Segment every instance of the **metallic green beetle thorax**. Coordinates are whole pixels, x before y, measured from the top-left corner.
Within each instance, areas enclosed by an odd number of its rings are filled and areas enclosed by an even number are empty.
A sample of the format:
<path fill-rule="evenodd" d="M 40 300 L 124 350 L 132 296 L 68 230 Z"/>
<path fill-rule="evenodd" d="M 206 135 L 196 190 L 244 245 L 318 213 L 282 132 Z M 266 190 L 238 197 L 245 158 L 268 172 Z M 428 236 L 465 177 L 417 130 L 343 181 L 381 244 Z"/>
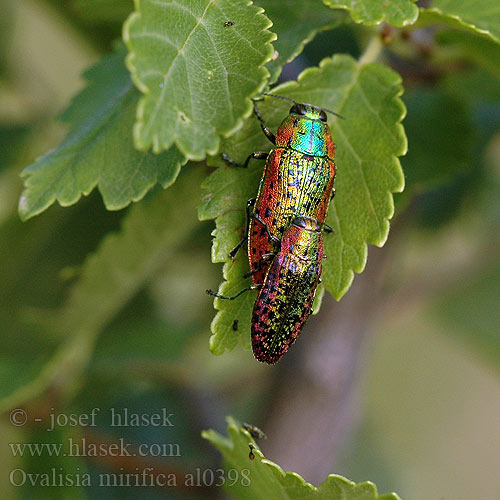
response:
<path fill-rule="evenodd" d="M 277 131 L 276 138 L 276 148 L 290 148 L 307 155 L 334 158 L 334 146 L 330 130 L 328 124 L 317 119 L 311 118 L 308 116 L 299 116 L 295 114 L 289 114 L 283 121 Z"/>

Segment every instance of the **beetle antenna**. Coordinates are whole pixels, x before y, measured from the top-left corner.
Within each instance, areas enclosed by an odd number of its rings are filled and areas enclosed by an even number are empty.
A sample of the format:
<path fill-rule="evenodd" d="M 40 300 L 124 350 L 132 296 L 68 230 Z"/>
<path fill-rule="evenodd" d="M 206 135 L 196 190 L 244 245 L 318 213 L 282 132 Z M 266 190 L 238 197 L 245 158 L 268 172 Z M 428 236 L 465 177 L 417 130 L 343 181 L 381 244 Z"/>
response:
<path fill-rule="evenodd" d="M 311 106 L 317 109 L 323 110 L 341 119 L 346 119 L 343 116 L 333 111 L 326 108 L 322 108 L 312 104 L 308 103 L 300 103 L 297 101 L 289 97 L 277 95 L 265 92 L 261 92 L 261 94 L 267 96 L 292 102 L 295 104 L 305 104 L 303 105 Z"/>
<path fill-rule="evenodd" d="M 293 99 L 289 97 L 272 94 L 265 92 L 261 92 L 261 94 L 267 96 L 279 99 L 285 100 L 298 104 L 298 102 Z"/>
<path fill-rule="evenodd" d="M 345 120 L 346 118 L 343 116 L 333 111 L 326 108 L 319 108 L 341 119 Z"/>

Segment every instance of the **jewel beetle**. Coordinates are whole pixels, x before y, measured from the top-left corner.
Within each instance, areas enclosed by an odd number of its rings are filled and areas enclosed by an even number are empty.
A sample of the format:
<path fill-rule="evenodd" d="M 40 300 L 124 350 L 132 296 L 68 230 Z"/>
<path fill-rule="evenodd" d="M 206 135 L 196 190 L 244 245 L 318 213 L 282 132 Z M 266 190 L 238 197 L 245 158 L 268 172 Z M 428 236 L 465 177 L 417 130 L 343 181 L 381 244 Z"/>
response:
<path fill-rule="evenodd" d="M 300 216 L 294 218 L 278 243 L 279 248 L 268 254 L 272 257 L 262 284 L 252 285 L 229 297 L 208 289 L 207 294 L 232 301 L 248 290 L 258 289 L 259 293 L 253 308 L 251 329 L 252 349 L 256 360 L 274 365 L 289 349 L 301 332 L 304 325 L 311 312 L 315 292 L 321 276 L 321 263 L 324 257 L 323 236 L 324 225 L 316 219 Z"/>
<path fill-rule="evenodd" d="M 322 224 L 316 219 L 301 216 L 295 218 L 282 237 L 279 253 L 273 259 L 269 267 L 263 284 L 260 290 L 253 309 L 251 329 L 252 347 L 254 355 L 257 360 L 271 364 L 277 363 L 296 340 L 311 312 L 315 292 L 321 276 L 321 263 L 324 258 Z"/>
<path fill-rule="evenodd" d="M 260 122 L 263 132 L 275 146 L 269 153 L 261 152 L 251 153 L 243 165 L 239 165 L 226 155 L 222 156 L 228 164 L 246 167 L 251 158 L 266 160 L 256 199 L 248 201 L 247 210 L 247 229 L 245 237 L 231 253 L 232 258 L 241 246 L 247 241 L 249 262 L 254 284 L 262 284 L 270 261 L 265 257 L 272 252 L 273 242 L 268 233 L 275 239 L 280 240 L 287 228 L 295 217 L 302 216 L 317 219 L 321 225 L 325 222 L 329 205 L 334 193 L 335 166 L 334 162 L 335 146 L 327 120 L 326 112 L 339 116 L 332 111 L 321 108 L 311 104 L 301 103 L 287 97 L 264 93 L 268 96 L 292 101 L 293 105 L 288 114 L 277 129 L 276 135 L 267 127 L 254 100 L 254 111 Z"/>

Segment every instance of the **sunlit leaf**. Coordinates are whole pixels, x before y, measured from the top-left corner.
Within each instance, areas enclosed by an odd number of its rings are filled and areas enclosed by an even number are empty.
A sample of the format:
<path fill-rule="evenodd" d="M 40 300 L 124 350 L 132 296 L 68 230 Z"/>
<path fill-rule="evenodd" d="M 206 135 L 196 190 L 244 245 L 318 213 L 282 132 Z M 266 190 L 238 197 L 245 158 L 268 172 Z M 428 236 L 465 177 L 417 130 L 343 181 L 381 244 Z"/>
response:
<path fill-rule="evenodd" d="M 500 43 L 500 9 L 497 0 L 433 0 L 431 7 L 428 11 L 432 14 L 437 15 L 436 19 L 449 19 L 478 32 L 489 36 L 498 43 Z"/>
<path fill-rule="evenodd" d="M 395 26 L 403 26 L 411 24 L 415 22 L 418 16 L 418 9 L 413 0 L 388 0 L 383 2 L 379 0 L 357 0 L 348 2 L 340 0 L 323 0 L 326 5 L 336 9 L 340 8 L 349 10 L 354 21 L 360 23 L 371 25 L 379 24 L 384 21 Z"/>
<path fill-rule="evenodd" d="M 279 465 L 264 457 L 253 439 L 248 432 L 242 428 L 240 424 L 228 417 L 228 429 L 229 437 L 225 437 L 212 430 L 202 432 L 203 437 L 211 442 L 223 455 L 226 473 L 231 470 L 239 473 L 233 481 L 226 481 L 226 487 L 232 498 L 246 500 L 259 500 L 263 498 L 270 500 L 397 500 L 398 496 L 394 493 L 379 495 L 374 484 L 369 482 L 356 484 L 343 477 L 336 475 L 329 475 L 323 483 L 317 487 L 307 482 L 298 474 L 294 472 L 285 472 Z M 249 459 L 249 442 L 255 447 L 253 451 L 254 459 Z"/>
<path fill-rule="evenodd" d="M 305 102 L 310 102 L 336 111 L 345 116 L 345 120 L 331 120 L 333 137 L 337 146 L 336 159 L 337 172 L 335 201 L 331 204 L 327 222 L 334 230 L 335 234 L 325 235 L 325 248 L 328 258 L 323 265 L 323 282 L 326 289 L 339 300 L 350 286 L 355 272 L 361 272 L 365 267 L 368 243 L 381 246 L 386 240 L 393 211 L 392 193 L 402 191 L 404 183 L 403 174 L 397 157 L 406 152 L 406 138 L 401 123 L 406 109 L 398 96 L 403 92 L 399 76 L 387 68 L 376 64 L 361 64 L 347 56 L 336 56 L 332 59 L 325 59 L 318 68 L 309 68 L 300 75 L 298 81 L 285 83 L 272 91 Z M 199 209 L 200 219 L 216 218 L 212 256 L 213 262 L 225 262 L 223 273 L 225 281 L 219 291 L 225 295 L 230 295 L 249 285 L 250 280 L 244 281 L 241 276 L 248 270 L 247 258 L 242 250 L 232 262 L 227 255 L 241 237 L 245 221 L 245 202 L 247 198 L 255 197 L 264 162 L 255 162 L 249 169 L 221 168 L 209 177 L 203 187 L 206 193 Z M 214 300 L 219 312 L 213 322 L 211 345 L 214 352 L 220 353 L 235 346 L 236 334 L 231 328 L 234 318 L 240 321 L 238 332 L 244 344 L 248 344 L 251 305 L 255 299 L 255 292 L 251 291 L 233 301 Z M 252 151 L 269 149 L 269 143 L 260 130 L 257 119 L 249 119 L 237 134 L 223 143 L 223 149 L 240 162 Z M 268 99 L 259 109 L 273 129 L 287 115 L 288 104 Z M 218 164 L 220 160 L 214 158 L 211 163 Z"/>
<path fill-rule="evenodd" d="M 139 103 L 135 133 L 136 145 L 141 149 L 152 147 L 155 152 L 166 150 L 174 144 L 190 159 L 201 160 L 209 153 L 214 154 L 219 149 L 220 135 L 227 135 L 240 128 L 243 118 L 251 113 L 250 97 L 263 88 L 269 73 L 263 66 L 272 57 L 273 49 L 270 43 L 276 36 L 266 29 L 272 24 L 262 13 L 262 9 L 245 0 L 201 0 L 197 2 L 178 3 L 170 0 L 136 0 L 136 10 L 125 23 L 124 38 L 130 51 L 127 61 L 135 83 L 144 94 Z"/>

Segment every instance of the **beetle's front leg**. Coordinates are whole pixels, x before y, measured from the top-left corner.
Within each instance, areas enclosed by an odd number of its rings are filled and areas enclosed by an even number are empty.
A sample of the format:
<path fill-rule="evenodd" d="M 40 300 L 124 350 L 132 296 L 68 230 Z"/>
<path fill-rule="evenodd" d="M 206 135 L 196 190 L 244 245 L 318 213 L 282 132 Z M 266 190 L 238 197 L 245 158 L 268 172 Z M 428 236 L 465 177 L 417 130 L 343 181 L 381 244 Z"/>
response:
<path fill-rule="evenodd" d="M 238 163 L 233 160 L 230 156 L 223 152 L 221 156 L 225 163 L 229 166 L 241 168 L 247 168 L 249 162 L 253 157 L 253 159 L 266 160 L 268 156 L 269 152 L 253 152 L 248 156 L 243 164 Z"/>

